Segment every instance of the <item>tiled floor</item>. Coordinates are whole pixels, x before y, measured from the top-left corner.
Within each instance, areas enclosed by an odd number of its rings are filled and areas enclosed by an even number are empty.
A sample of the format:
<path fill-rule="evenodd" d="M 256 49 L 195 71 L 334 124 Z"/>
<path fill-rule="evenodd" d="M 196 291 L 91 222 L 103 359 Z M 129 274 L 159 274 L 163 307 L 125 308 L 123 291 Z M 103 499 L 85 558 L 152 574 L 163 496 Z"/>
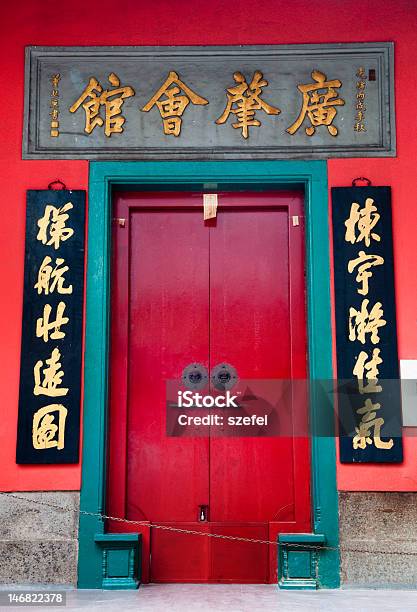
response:
<path fill-rule="evenodd" d="M 279 591 L 275 585 L 197 585 L 183 584 L 155 585 L 142 585 L 138 591 L 101 591 L 73 590 L 67 592 L 67 607 L 48 607 L 43 609 L 65 612 L 74 610 L 92 611 L 97 610 L 123 612 L 134 610 L 148 612 L 251 612 L 286 611 L 293 612 L 310 611 L 335 611 L 376 612 L 387 611 L 404 612 L 417 610 L 417 591 L 389 590 L 324 590 L 315 592 Z M 5 611 L 12 609 L 0 606 Z"/>

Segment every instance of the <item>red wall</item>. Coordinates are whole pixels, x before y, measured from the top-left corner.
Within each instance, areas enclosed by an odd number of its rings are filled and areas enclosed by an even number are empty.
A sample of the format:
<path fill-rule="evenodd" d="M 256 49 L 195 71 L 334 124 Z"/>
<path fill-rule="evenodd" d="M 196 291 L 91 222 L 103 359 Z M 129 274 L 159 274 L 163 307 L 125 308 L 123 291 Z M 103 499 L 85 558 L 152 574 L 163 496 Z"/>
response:
<path fill-rule="evenodd" d="M 2 281 L 0 307 L 0 387 L 1 409 L 0 450 L 0 490 L 77 489 L 80 484 L 80 466 L 17 466 L 14 461 L 19 375 L 25 215 L 25 189 L 45 188 L 50 181 L 58 177 L 73 189 L 88 187 L 88 163 L 81 161 L 21 161 L 23 99 L 24 45 L 203 45 L 272 44 L 379 41 L 395 41 L 396 98 L 398 159 L 334 160 L 329 162 L 329 185 L 348 185 L 353 177 L 365 174 L 377 185 L 392 185 L 397 309 L 400 358 L 417 358 L 417 276 L 415 272 L 417 257 L 414 229 L 417 225 L 417 187 L 414 155 L 417 150 L 416 120 L 413 100 L 417 79 L 417 38 L 414 25 L 417 17 L 417 3 L 413 0 L 323 0 L 315 3 L 304 0 L 209 0 L 186 0 L 143 2 L 128 0 L 117 2 L 106 0 L 93 4 L 78 0 L 22 0 L 14 7 L 10 2 L 1 11 L 3 28 L 0 40 L 2 87 L 0 142 L 1 167 L 0 176 L 1 211 L 0 274 Z M 338 466 L 338 480 L 340 489 L 391 490 L 417 490 L 417 445 L 412 438 L 405 440 L 405 463 L 395 466 Z"/>

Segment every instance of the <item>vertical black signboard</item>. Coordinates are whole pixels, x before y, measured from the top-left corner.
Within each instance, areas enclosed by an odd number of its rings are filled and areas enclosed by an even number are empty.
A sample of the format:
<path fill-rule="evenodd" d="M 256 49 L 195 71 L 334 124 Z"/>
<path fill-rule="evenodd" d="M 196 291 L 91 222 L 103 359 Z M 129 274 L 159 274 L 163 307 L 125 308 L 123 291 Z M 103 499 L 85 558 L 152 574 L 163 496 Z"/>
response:
<path fill-rule="evenodd" d="M 27 195 L 25 260 L 19 408 L 16 461 L 22 464 L 78 463 L 80 410 L 82 329 L 84 264 L 85 191 L 62 190 L 29 190 Z"/>
<path fill-rule="evenodd" d="M 403 458 L 401 406 L 397 344 L 391 210 L 391 191 L 389 187 L 367 187 L 332 188 L 332 195 L 337 358 L 340 455 L 342 462 L 401 462 Z"/>

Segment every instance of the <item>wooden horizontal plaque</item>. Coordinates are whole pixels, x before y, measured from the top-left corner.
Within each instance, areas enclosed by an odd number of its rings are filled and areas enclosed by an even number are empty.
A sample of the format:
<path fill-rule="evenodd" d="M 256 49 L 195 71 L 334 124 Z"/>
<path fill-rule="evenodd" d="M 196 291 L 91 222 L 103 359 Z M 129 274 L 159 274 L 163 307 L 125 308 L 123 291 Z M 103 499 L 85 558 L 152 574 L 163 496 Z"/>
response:
<path fill-rule="evenodd" d="M 392 43 L 362 43 L 355 44 L 225 47 L 27 47 L 26 55 L 25 111 L 23 143 L 23 158 L 102 159 L 199 159 L 246 158 L 273 159 L 384 156 L 395 156 L 395 130 Z"/>

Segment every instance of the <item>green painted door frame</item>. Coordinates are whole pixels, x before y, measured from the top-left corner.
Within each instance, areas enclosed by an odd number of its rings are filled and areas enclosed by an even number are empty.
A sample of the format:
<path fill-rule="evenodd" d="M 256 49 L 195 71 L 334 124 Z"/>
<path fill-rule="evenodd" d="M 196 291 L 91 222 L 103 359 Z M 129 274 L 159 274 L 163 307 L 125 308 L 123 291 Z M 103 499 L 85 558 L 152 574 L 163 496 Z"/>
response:
<path fill-rule="evenodd" d="M 101 514 L 105 512 L 106 483 L 107 403 L 109 347 L 110 269 L 112 201 L 112 189 L 159 190 L 235 190 L 239 189 L 258 190 L 303 187 L 305 192 L 306 261 L 308 312 L 309 372 L 311 380 L 330 380 L 332 376 L 331 321 L 327 177 L 327 165 L 325 161 L 247 161 L 228 161 L 91 162 L 90 169 L 88 219 L 88 242 L 86 330 L 81 503 L 81 511 Z M 335 442 L 332 432 L 333 422 L 326 424 L 327 435 L 312 436 L 311 447 L 312 461 L 312 521 L 314 532 L 332 550 L 320 549 L 315 567 L 316 586 L 336 589 L 339 585 L 338 519 Z M 78 584 L 80 588 L 101 588 L 103 583 L 103 553 L 95 538 L 104 533 L 104 522 L 96 516 L 81 514 L 79 529 L 79 557 Z M 313 431 L 318 431 L 323 419 L 332 420 L 332 416 L 313 386 L 310 402 L 310 424 Z"/>

